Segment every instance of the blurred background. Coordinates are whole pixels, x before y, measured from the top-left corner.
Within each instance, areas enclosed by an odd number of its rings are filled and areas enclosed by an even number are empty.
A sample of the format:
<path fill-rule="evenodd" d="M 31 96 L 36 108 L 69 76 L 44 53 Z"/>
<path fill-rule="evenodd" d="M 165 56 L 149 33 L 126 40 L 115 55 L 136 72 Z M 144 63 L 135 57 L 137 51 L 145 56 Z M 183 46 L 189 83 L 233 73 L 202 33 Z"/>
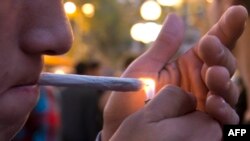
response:
<path fill-rule="evenodd" d="M 150 45 L 155 39 L 165 18 L 169 13 L 174 12 L 183 18 L 186 28 L 186 37 L 183 46 L 184 49 L 194 42 L 209 26 L 207 9 L 212 0 L 69 0 L 64 0 L 64 7 L 73 29 L 74 39 L 73 47 L 71 49 L 67 54 L 55 57 L 47 56 L 45 58 L 46 70 L 57 73 L 71 73 L 73 66 L 80 61 L 97 60 L 101 62 L 102 66 L 102 71 L 108 75 L 112 74 L 112 69 L 116 74 L 123 70 L 123 64 L 127 58 L 139 55 L 150 47 Z"/>

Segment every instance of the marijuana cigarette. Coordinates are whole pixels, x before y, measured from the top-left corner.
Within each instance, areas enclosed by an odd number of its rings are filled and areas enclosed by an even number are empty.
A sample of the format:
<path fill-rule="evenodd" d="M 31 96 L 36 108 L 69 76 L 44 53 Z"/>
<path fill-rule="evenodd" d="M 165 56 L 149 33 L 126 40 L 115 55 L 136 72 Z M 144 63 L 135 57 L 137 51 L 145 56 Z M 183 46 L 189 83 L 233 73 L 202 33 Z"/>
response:
<path fill-rule="evenodd" d="M 39 85 L 49 85 L 67 87 L 88 87 L 97 89 L 102 90 L 106 90 L 121 91 L 125 92 L 130 91 L 137 91 L 143 88 L 143 83 L 141 80 L 134 78 L 122 78 L 118 77 L 98 76 L 83 75 L 69 74 L 60 74 L 46 73 L 42 73 L 38 82 Z"/>

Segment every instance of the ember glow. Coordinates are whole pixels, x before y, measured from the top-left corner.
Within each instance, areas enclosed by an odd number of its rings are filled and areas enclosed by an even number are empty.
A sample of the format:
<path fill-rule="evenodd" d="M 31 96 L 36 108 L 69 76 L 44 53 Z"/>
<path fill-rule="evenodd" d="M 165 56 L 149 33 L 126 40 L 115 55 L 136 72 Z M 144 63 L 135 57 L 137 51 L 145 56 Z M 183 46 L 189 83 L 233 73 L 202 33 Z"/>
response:
<path fill-rule="evenodd" d="M 140 78 L 140 79 L 143 83 L 144 84 L 143 88 L 145 92 L 147 99 L 145 100 L 149 100 L 153 98 L 155 94 L 155 81 L 153 79 L 149 78 Z"/>

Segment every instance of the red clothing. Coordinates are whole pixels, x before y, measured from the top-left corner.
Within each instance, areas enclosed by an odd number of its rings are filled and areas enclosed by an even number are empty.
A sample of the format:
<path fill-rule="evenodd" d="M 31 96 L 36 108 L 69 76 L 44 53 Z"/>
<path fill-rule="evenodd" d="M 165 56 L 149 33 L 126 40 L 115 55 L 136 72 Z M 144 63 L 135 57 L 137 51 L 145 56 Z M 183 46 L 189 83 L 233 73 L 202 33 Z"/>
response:
<path fill-rule="evenodd" d="M 56 98 L 52 87 L 41 87 L 40 92 L 40 97 L 38 102 L 36 106 L 32 112 L 31 113 L 29 118 L 23 128 L 17 135 L 13 140 L 14 141 L 56 141 L 58 134 L 58 130 L 60 127 L 60 115 Z"/>

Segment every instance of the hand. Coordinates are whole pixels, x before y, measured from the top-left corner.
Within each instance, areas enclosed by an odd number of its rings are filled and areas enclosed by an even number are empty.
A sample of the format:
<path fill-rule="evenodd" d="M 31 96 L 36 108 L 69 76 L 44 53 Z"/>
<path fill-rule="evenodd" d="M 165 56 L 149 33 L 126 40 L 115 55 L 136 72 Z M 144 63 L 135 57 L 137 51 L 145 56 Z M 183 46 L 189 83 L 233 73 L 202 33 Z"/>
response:
<path fill-rule="evenodd" d="M 169 85 L 163 88 L 155 98 L 151 101 L 144 107 L 124 120 L 121 125 L 111 138 L 111 141 L 161 141 L 166 140 L 173 141 L 181 141 L 185 140 L 190 141 L 210 141 L 221 140 L 222 136 L 222 131 L 218 122 L 206 114 L 202 112 L 196 110 L 196 101 L 194 96 L 187 93 L 178 87 Z"/>
<path fill-rule="evenodd" d="M 238 117 L 230 105 L 234 105 L 237 101 L 238 97 L 237 87 L 230 79 L 235 70 L 236 64 L 235 58 L 230 51 L 243 31 L 245 22 L 247 18 L 247 12 L 245 8 L 241 6 L 235 6 L 228 9 L 221 18 L 196 45 L 187 52 L 179 57 L 174 61 L 170 62 L 171 57 L 174 56 L 183 39 L 183 33 L 184 31 L 181 20 L 175 15 L 170 15 L 167 19 L 157 39 L 150 49 L 132 63 L 124 73 L 122 77 L 150 77 L 157 81 L 157 91 L 167 84 L 172 84 L 180 86 L 184 91 L 191 92 L 197 98 L 197 108 L 202 111 L 206 110 L 211 115 L 222 123 L 238 123 Z M 103 135 L 104 140 L 109 139 L 126 117 L 140 109 L 144 105 L 145 95 L 143 91 L 133 92 L 127 94 L 116 92 L 110 98 L 105 109 L 104 116 L 104 122 Z M 219 104 L 223 110 L 216 108 Z M 206 105 L 205 103 L 210 103 Z"/>

